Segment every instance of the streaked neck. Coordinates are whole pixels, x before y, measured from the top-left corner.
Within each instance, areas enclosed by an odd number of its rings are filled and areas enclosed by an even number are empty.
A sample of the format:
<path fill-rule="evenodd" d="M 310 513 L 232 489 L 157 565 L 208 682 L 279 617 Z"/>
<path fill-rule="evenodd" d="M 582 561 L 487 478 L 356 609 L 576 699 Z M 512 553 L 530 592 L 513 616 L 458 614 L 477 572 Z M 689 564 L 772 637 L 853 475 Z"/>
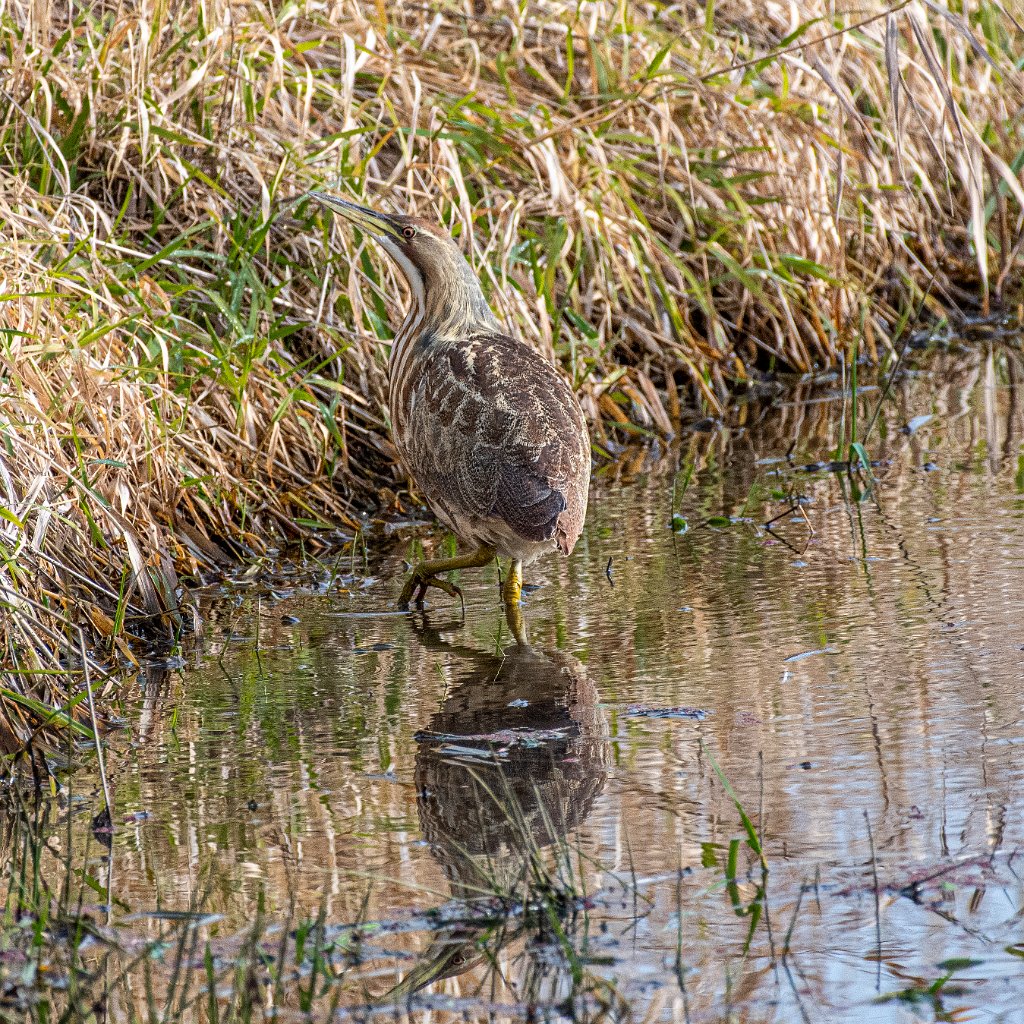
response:
<path fill-rule="evenodd" d="M 442 337 L 454 340 L 479 331 L 502 329 L 490 308 L 472 268 L 453 243 L 450 248 L 438 248 L 437 263 L 421 271 L 396 245 L 387 247 L 406 278 L 410 289 L 410 305 L 397 338 Z"/>

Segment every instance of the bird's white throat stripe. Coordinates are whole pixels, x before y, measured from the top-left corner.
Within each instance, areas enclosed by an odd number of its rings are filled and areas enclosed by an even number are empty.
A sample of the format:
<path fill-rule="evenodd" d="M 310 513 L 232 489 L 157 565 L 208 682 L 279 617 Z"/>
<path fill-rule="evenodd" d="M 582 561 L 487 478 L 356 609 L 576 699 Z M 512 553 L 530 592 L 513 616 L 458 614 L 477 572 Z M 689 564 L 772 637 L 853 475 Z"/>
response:
<path fill-rule="evenodd" d="M 425 291 L 423 278 L 420 272 L 398 245 L 387 239 L 381 239 L 389 253 L 402 270 L 409 284 L 412 301 L 406 317 L 393 340 L 389 362 L 389 396 L 388 401 L 393 427 L 402 414 L 398 407 L 397 396 L 401 393 L 404 380 L 409 368 L 411 352 L 425 314 Z"/>
<path fill-rule="evenodd" d="M 388 402 L 393 428 L 400 419 L 404 419 L 404 413 L 400 407 L 399 396 L 405 391 L 406 379 L 414 361 L 412 354 L 424 315 L 423 310 L 413 308 L 401 326 L 393 341 L 389 362 L 389 393 Z"/>
<path fill-rule="evenodd" d="M 413 306 L 423 309 L 425 301 L 425 294 L 423 278 L 420 272 L 408 258 L 399 246 L 389 240 L 383 240 L 389 253 L 400 266 L 409 284 L 412 294 Z"/>

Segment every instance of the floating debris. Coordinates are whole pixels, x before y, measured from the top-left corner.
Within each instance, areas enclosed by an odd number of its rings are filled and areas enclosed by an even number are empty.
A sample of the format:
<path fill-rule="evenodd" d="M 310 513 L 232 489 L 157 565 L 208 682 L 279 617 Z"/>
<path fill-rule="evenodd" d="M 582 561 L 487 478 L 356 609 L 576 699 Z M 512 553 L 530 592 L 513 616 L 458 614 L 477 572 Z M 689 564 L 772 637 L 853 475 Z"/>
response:
<path fill-rule="evenodd" d="M 155 920 L 175 923 L 192 927 L 200 927 L 216 923 L 224 919 L 224 914 L 198 911 L 151 910 L 131 913 L 119 919 L 123 922 L 130 922 L 142 920 Z"/>
<path fill-rule="evenodd" d="M 369 619 L 383 617 L 405 617 L 409 614 L 407 610 L 391 609 L 382 609 L 370 611 L 358 611 L 326 612 L 322 617 L 329 618 L 356 619 Z"/>
<path fill-rule="evenodd" d="M 913 435 L 916 431 L 929 422 L 934 418 L 933 414 L 919 415 L 914 417 L 901 429 L 901 433 L 908 435 Z"/>
<path fill-rule="evenodd" d="M 387 536 L 402 530 L 423 527 L 432 525 L 431 520 L 419 519 L 404 519 L 391 521 L 383 523 L 383 533 Z"/>
<path fill-rule="evenodd" d="M 485 748 L 445 743 L 438 747 L 438 753 L 451 757 L 481 760 L 490 760 L 507 756 L 507 749 L 496 749 L 489 747 Z"/>
<path fill-rule="evenodd" d="M 501 746 L 537 746 L 545 742 L 564 739 L 568 733 L 568 728 L 546 729 L 521 729 L 509 728 L 488 733 L 472 734 L 450 734 L 425 731 L 417 732 L 414 736 L 415 742 L 458 743 L 489 743 Z M 490 753 L 473 748 L 473 753 Z"/>
<path fill-rule="evenodd" d="M 146 668 L 160 670 L 177 670 L 185 668 L 188 664 L 185 658 L 180 655 L 172 655 L 165 658 L 146 658 L 143 663 Z"/>
<path fill-rule="evenodd" d="M 658 707 L 646 704 L 632 704 L 627 707 L 627 714 L 633 717 L 658 718 L 675 718 L 697 720 L 704 720 L 709 712 L 703 709 L 685 706 L 669 707 Z"/>
<path fill-rule="evenodd" d="M 808 473 L 826 472 L 837 473 L 844 473 L 861 467 L 861 463 L 857 461 L 830 460 L 826 461 L 809 463 L 799 467 L 800 471 Z M 870 460 L 870 468 L 883 468 L 891 464 L 891 460 L 886 459 Z"/>
<path fill-rule="evenodd" d="M 826 654 L 833 654 L 838 652 L 837 648 L 833 646 L 828 646 L 821 648 L 798 653 L 790 656 L 784 659 L 784 663 L 794 663 L 817 655 Z"/>

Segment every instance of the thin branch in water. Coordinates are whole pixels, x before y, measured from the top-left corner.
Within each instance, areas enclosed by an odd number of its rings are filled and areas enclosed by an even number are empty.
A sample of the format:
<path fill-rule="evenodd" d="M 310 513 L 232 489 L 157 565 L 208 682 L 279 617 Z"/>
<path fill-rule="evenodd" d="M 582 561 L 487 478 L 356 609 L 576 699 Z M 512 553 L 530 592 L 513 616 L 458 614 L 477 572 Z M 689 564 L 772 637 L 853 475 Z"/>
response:
<path fill-rule="evenodd" d="M 871 856 L 871 864 L 873 884 L 876 943 L 876 991 L 881 992 L 882 943 L 880 914 L 880 904 L 879 885 L 877 867 L 877 860 L 871 825 L 867 810 L 864 810 L 864 817 L 866 824 Z"/>

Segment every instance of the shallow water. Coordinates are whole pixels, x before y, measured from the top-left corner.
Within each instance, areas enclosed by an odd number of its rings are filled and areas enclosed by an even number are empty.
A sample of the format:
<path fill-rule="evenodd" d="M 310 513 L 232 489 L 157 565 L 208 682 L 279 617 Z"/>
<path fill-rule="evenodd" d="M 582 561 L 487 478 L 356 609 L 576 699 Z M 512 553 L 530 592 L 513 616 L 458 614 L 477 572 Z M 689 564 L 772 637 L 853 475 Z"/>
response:
<path fill-rule="evenodd" d="M 878 482 L 859 500 L 846 473 L 803 467 L 831 459 L 850 409 L 835 379 L 768 402 L 747 402 L 713 431 L 687 436 L 672 450 L 633 453 L 595 480 L 586 532 L 569 562 L 551 557 L 528 570 L 525 612 L 535 653 L 507 653 L 494 570 L 463 574 L 466 620 L 443 594 L 423 615 L 391 612 L 414 536 L 439 549 L 446 539 L 420 526 L 270 578 L 254 574 L 202 595 L 205 633 L 177 668 L 151 668 L 140 692 L 124 694 L 128 731 L 114 738 L 108 757 L 115 809 L 110 859 L 89 828 L 98 803 L 88 772 L 74 774 L 71 825 L 53 829 L 51 846 L 111 889 L 111 928 L 123 939 L 152 934 L 167 921 L 151 912 L 198 910 L 220 916 L 197 929 L 225 958 L 263 904 L 268 923 L 286 929 L 321 912 L 327 928 L 370 921 L 339 1004 L 361 1017 L 376 998 L 415 1019 L 583 1019 L 795 1021 L 1020 1020 L 1024 985 L 1023 858 L 1024 462 L 1016 354 L 970 351 L 941 356 L 894 387 L 868 444 Z M 546 922 L 510 903 L 497 917 L 458 902 L 515 887 L 537 857 L 573 896 Z M 768 870 L 763 870 L 716 764 L 760 836 Z M 879 399 L 877 389 L 861 396 L 861 427 Z M 669 529 L 674 511 L 687 529 Z"/>

